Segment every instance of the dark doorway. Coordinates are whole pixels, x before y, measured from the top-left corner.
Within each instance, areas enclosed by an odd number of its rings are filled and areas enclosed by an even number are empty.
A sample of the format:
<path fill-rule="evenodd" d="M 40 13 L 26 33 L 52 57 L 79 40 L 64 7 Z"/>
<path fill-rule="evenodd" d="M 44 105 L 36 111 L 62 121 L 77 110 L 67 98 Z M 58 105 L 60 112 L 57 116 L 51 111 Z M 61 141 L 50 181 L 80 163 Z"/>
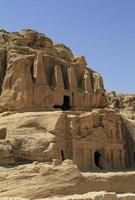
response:
<path fill-rule="evenodd" d="M 70 97 L 68 96 L 64 96 L 64 98 L 62 108 L 64 110 L 69 110 L 70 108 Z"/>
<path fill-rule="evenodd" d="M 59 108 L 63 110 L 70 110 L 71 106 L 70 105 L 70 97 L 68 96 L 64 96 L 63 100 L 63 104 L 61 105 L 56 105 L 52 106 L 55 108 Z"/>
<path fill-rule="evenodd" d="M 101 155 L 99 151 L 95 151 L 94 156 L 94 160 L 95 164 L 98 168 L 103 169 L 101 165 L 100 164 L 100 159 L 102 155 Z"/>
<path fill-rule="evenodd" d="M 64 161 L 65 159 L 64 155 L 64 151 L 62 149 L 61 152 L 61 160 Z"/>
<path fill-rule="evenodd" d="M 135 161 L 135 151 L 134 153 L 134 163 Z"/>

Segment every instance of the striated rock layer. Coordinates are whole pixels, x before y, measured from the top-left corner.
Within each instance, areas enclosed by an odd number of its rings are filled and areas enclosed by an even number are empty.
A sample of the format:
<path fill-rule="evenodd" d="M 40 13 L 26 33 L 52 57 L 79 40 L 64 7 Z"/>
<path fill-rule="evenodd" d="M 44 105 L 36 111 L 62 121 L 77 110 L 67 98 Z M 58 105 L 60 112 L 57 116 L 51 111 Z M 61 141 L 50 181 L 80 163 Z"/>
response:
<path fill-rule="evenodd" d="M 0 29 L 0 111 L 12 110 L 43 109 L 41 110 L 47 109 L 52 110 L 56 108 L 61 108 L 64 110 L 70 108 L 74 110 L 84 110 L 96 107 L 104 107 L 107 103 L 104 90 L 102 77 L 97 73 L 87 67 L 87 64 L 83 56 L 75 57 L 69 48 L 62 44 L 54 44 L 52 40 L 47 37 L 43 34 L 32 30 L 25 29 L 20 32 L 16 32 L 10 33 Z"/>

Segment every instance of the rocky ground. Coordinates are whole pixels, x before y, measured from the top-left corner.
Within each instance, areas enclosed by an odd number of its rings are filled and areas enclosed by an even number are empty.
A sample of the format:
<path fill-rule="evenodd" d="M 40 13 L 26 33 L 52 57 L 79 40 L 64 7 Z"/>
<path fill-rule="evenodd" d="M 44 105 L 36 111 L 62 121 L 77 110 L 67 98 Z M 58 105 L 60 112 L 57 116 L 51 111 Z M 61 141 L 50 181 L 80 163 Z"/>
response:
<path fill-rule="evenodd" d="M 74 194 L 76 195 L 63 196 L 59 197 L 61 196 L 46 198 L 42 198 L 42 200 L 134 200 L 135 198 L 135 194 L 131 193 L 121 194 L 112 193 L 102 192 L 88 192 L 90 193 L 86 193 L 82 195 Z M 2 197 L 4 198 L 0 198 L 2 200 L 28 200 L 30 199 L 15 197 L 17 198 L 12 198 Z M 35 199 L 38 200 L 40 199 Z"/>
<path fill-rule="evenodd" d="M 1 135 L 0 144 L 0 160 L 1 164 L 0 171 L 0 199 L 8 197 L 15 199 L 17 197 L 31 199 L 54 198 L 50 196 L 67 195 L 74 195 L 67 197 L 58 197 L 55 199 L 85 199 L 100 198 L 95 196 L 91 196 L 90 192 L 96 191 L 97 192 L 101 191 L 121 193 L 135 193 L 135 175 L 134 168 L 116 171 L 111 171 L 99 170 L 88 172 L 81 172 L 75 164 L 70 160 L 66 160 L 62 162 L 58 160 L 53 160 L 54 155 L 52 154 L 53 146 L 61 134 L 61 129 L 64 133 L 64 119 L 67 114 L 73 114 L 71 111 L 67 112 L 55 111 L 57 112 L 26 112 L 22 113 L 10 112 L 5 112 L 0 114 L 0 137 Z M 83 113 L 83 117 L 88 115 L 88 113 Z M 107 198 L 100 195 L 101 199 Z M 76 112 L 76 114 L 80 115 L 80 112 Z M 126 198 L 120 196 L 119 199 Z M 115 194 L 112 195 L 117 199 Z M 113 197 L 110 196 L 108 200 L 109 200 Z M 81 194 L 79 196 L 74 194 Z M 110 112 L 108 109 L 106 112 Z M 100 193 L 94 193 L 98 195 Z"/>
<path fill-rule="evenodd" d="M 77 166 L 73 164 L 72 160 L 66 160 L 61 164 L 59 164 L 54 160 L 52 164 L 40 163 L 24 164 L 26 165 L 14 166 L 0 167 L 0 197 L 18 197 L 32 199 L 37 199 L 46 198 L 51 199 L 51 197 L 61 195 L 75 195 L 72 197 L 65 197 L 65 199 L 87 199 L 90 194 L 79 196 L 73 194 L 83 194 L 88 192 L 99 191 L 103 191 L 121 193 L 135 193 L 135 171 L 111 172 L 97 172 L 81 173 Z M 59 198 L 55 199 L 63 199 L 63 197 Z"/>

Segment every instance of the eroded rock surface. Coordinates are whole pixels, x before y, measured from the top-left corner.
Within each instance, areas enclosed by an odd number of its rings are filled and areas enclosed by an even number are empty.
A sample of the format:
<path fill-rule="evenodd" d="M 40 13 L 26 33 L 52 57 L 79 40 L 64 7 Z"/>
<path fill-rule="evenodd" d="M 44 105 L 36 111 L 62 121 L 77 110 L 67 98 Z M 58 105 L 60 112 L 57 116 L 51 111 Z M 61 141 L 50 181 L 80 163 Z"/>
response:
<path fill-rule="evenodd" d="M 96 109 L 91 112 L 69 111 L 65 112 L 61 111 L 49 112 L 33 112 L 15 113 L 5 112 L 0 115 L 0 164 L 15 164 L 30 163 L 34 161 L 52 162 L 53 159 L 63 160 L 66 159 L 71 159 L 78 165 L 79 169 L 87 171 L 91 169 L 103 169 L 124 168 L 129 166 L 133 163 L 134 147 L 133 139 L 128 134 L 122 119 L 119 115 L 112 110 L 108 109 Z"/>
<path fill-rule="evenodd" d="M 134 95 L 118 95 L 114 93 L 105 94 L 102 76 L 88 67 L 84 56 L 74 56 L 70 48 L 62 44 L 55 43 L 43 34 L 29 29 L 25 29 L 20 32 L 7 32 L 0 29 L 0 166 L 0 198 L 5 197 L 21 198 L 22 197 L 30 199 L 43 198 L 59 195 L 65 195 L 82 194 L 91 191 L 100 191 L 105 190 L 109 192 L 125 193 L 126 192 L 135 192 L 135 172 L 118 172 L 112 173 L 107 171 L 116 170 L 123 170 L 132 166 L 129 170 L 134 169 L 135 153 L 135 137 L 134 133 L 135 127 L 135 99 Z M 75 199 L 91 199 L 95 200 L 99 199 L 108 200 L 121 199 L 126 200 L 134 198 L 134 196 L 119 196 L 114 193 L 103 193 L 92 196 L 87 196 L 87 194 L 75 197 Z M 69 198 L 64 196 L 60 198 L 64 198 Z M 102 172 L 98 173 L 93 171 Z"/>
<path fill-rule="evenodd" d="M 0 193 L 0 197 L 8 196 L 11 197 L 27 197 L 31 199 L 52 196 L 58 194 L 69 194 L 78 193 L 80 189 L 84 182 L 84 179 L 79 170 L 72 162 L 67 160 L 60 165 L 49 164 L 39 163 L 17 166 L 19 167 L 14 167 L 12 166 L 8 168 L 0 168 L 0 178 L 1 182 Z M 82 190 L 84 190 L 83 187 Z"/>
<path fill-rule="evenodd" d="M 61 196 L 57 197 L 55 197 L 49 198 L 51 197 L 47 198 L 37 199 L 34 200 L 134 200 L 135 198 L 135 194 L 131 193 L 119 194 L 103 192 L 91 192 L 81 195 L 78 194 L 74 195 L 65 196 L 59 197 Z M 11 198 L 7 197 L 2 197 L 1 200 L 28 200 L 30 199 L 22 198 L 16 198 L 18 197 L 14 198 L 10 197 Z"/>
<path fill-rule="evenodd" d="M 70 199 L 75 200 L 134 200 L 135 198 L 135 194 L 131 193 L 122 194 L 118 194 L 109 192 L 110 193 L 104 192 L 88 192 L 90 193 L 86 193 L 81 195 L 78 194 L 61 197 L 58 197 L 46 198 L 46 200 L 52 200 L 50 199 L 57 200 L 72 200 Z M 45 200 L 44 198 L 43 200 Z"/>
<path fill-rule="evenodd" d="M 67 109 L 80 110 L 89 110 L 94 107 L 104 107 L 107 103 L 102 78 L 99 74 L 88 68 L 84 56 L 75 57 L 70 49 L 63 44 L 55 44 L 52 40 L 41 33 L 29 29 L 25 29 L 20 32 L 16 32 L 10 33 L 0 29 L 0 111 L 13 110 L 26 110 L 30 109 L 39 110 L 46 110 L 47 109 L 52 110 L 57 108 L 65 110 Z"/>
<path fill-rule="evenodd" d="M 118 109 L 121 114 L 125 116 L 125 117 L 130 119 L 135 120 L 135 94 L 118 94 L 115 92 L 108 92 L 107 95 L 108 103 L 110 108 Z"/>
<path fill-rule="evenodd" d="M 110 172 L 105 174 L 103 173 L 93 173 L 81 174 L 79 170 L 76 165 L 75 166 L 71 160 L 66 160 L 61 164 L 56 164 L 38 163 L 28 164 L 17 166 L 9 166 L 6 168 L 0 167 L 0 179 L 1 183 L 0 188 L 0 197 L 21 197 L 31 199 L 36 199 L 45 198 L 53 196 L 65 195 L 82 194 L 92 191 L 101 191 L 105 190 L 109 192 L 125 193 L 128 192 L 135 192 L 135 173 L 133 172 L 121 173 L 123 172 L 112 173 Z M 102 198 L 106 195 L 103 194 L 97 195 Z M 69 199 L 74 199 L 71 195 Z M 116 199 L 116 194 L 112 194 L 113 195 Z M 86 197 L 86 195 L 82 195 L 82 197 Z M 80 195 L 74 195 L 75 197 Z M 64 199 L 62 196 L 60 199 Z M 123 180 L 125 182 L 123 185 Z M 111 197 L 111 195 L 107 197 Z"/>

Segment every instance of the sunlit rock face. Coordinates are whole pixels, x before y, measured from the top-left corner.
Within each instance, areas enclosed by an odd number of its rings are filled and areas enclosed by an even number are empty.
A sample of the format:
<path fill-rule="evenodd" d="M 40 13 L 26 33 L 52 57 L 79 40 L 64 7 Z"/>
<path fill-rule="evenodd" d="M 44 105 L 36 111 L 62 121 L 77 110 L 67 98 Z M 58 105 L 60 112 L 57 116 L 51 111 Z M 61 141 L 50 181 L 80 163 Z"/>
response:
<path fill-rule="evenodd" d="M 126 170 L 127 167 L 133 167 L 135 159 L 135 140 L 134 95 L 126 96 L 113 93 L 105 93 L 102 76 L 88 67 L 84 56 L 74 56 L 70 48 L 62 44 L 55 43 L 43 34 L 29 29 L 25 29 L 20 32 L 15 32 L 11 33 L 0 29 L 0 182 L 0 197 L 19 197 L 31 199 L 41 198 L 45 198 L 57 195 L 64 195 L 81 194 L 92 191 L 110 191 L 118 193 L 131 192 L 135 192 L 135 172 L 118 172 L 118 170 Z M 129 199 L 129 196 L 118 196 L 114 193 L 103 193 L 97 196 L 93 196 L 92 199 L 125 199 Z M 82 195 L 76 199 L 83 199 Z M 117 170 L 117 173 L 110 171 Z"/>
<path fill-rule="evenodd" d="M 110 92 L 108 92 L 107 95 L 108 104 L 110 108 L 117 109 L 121 114 L 127 118 L 134 120 L 135 120 L 135 94 L 121 94 L 117 93 L 114 91 Z"/>
<path fill-rule="evenodd" d="M 109 170 L 129 167 L 133 162 L 134 149 L 133 140 L 128 132 L 122 119 L 116 112 L 109 109 L 97 109 L 90 112 L 71 111 L 39 112 L 29 112 L 19 113 L 5 112 L 0 115 L 0 165 L 15 164 L 24 164 L 31 163 L 34 161 L 51 163 L 55 159 L 61 161 L 68 159 L 73 160 L 81 171 L 98 170 Z"/>
<path fill-rule="evenodd" d="M 87 110 L 93 108 L 103 107 L 107 104 L 102 77 L 88 67 L 84 56 L 75 57 L 69 48 L 62 44 L 54 44 L 52 40 L 47 37 L 43 34 L 32 30 L 25 29 L 20 32 L 16 32 L 10 33 L 0 29 L 0 111 L 11 110 L 26 110 L 30 109 L 53 110 L 58 109 Z"/>
<path fill-rule="evenodd" d="M 54 42 L 43 34 L 32 30 L 25 29 L 20 32 L 15 32 L 11 33 L 3 30 L 0 31 L 0 112 L 9 111 L 23 111 L 24 113 L 19 115 L 19 113 L 8 118 L 1 116 L 0 135 L 1 148 L 0 163 L 3 164 L 33 162 L 34 160 L 50 162 L 54 159 L 72 159 L 78 166 L 82 170 L 88 170 L 94 168 L 106 169 L 119 168 L 128 166 L 133 162 L 134 152 L 134 143 L 131 136 L 133 132 L 127 130 L 119 114 L 104 108 L 108 106 L 107 99 L 108 97 L 109 107 L 113 99 L 111 95 L 106 97 L 102 77 L 96 72 L 87 67 L 87 63 L 84 56 L 74 56 L 70 48 L 62 44 L 52 43 Z M 38 111 L 46 111 L 65 110 L 70 112 L 50 112 L 50 114 L 46 112 L 38 114 Z M 36 113 L 28 113 L 24 111 L 33 111 Z M 52 129 L 48 129 L 51 125 Z M 75 112 L 82 111 L 79 113 Z"/>

